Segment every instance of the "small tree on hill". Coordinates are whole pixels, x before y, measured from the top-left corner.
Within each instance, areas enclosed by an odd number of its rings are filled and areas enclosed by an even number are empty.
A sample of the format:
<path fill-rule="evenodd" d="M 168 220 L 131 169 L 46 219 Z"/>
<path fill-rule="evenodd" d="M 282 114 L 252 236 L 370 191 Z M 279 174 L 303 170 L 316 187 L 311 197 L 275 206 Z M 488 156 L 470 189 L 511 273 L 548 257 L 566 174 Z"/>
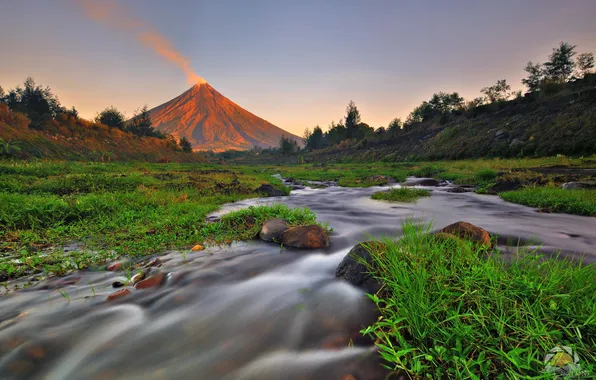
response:
<path fill-rule="evenodd" d="M 313 130 L 305 141 L 305 150 L 315 150 L 324 148 L 326 144 L 325 136 L 321 128 L 317 125 Z"/>
<path fill-rule="evenodd" d="M 192 152 L 192 145 L 188 139 L 184 136 L 180 139 L 179 144 L 181 148 L 184 152 Z"/>
<path fill-rule="evenodd" d="M 0 88 L 0 102 L 1 104 L 5 104 L 6 103 L 5 96 L 6 98 L 6 94 L 3 88 L 2 87 L 1 85 Z"/>
<path fill-rule="evenodd" d="M 576 54 L 575 50 L 576 46 L 575 45 L 571 45 L 565 42 L 561 42 L 558 48 L 554 48 L 552 53 L 549 57 L 549 61 L 544 64 L 547 79 L 557 82 L 562 82 L 567 81 L 574 71 L 575 65 L 573 58 Z"/>
<path fill-rule="evenodd" d="M 594 67 L 594 57 L 593 53 L 589 52 L 591 53 L 585 53 L 579 54 L 576 60 L 576 65 L 578 70 L 581 77 L 583 77 L 587 74 L 591 73 L 591 72 Z"/>
<path fill-rule="evenodd" d="M 349 139 L 357 137 L 357 133 L 358 127 L 361 122 L 361 117 L 359 112 L 354 102 L 351 100 L 346 109 L 347 113 L 345 119 L 346 137 Z"/>
<path fill-rule="evenodd" d="M 524 69 L 528 73 L 528 77 L 521 80 L 522 84 L 523 84 L 527 87 L 529 92 L 539 91 L 541 85 L 545 78 L 545 71 L 543 65 L 539 63 L 533 64 L 530 60 Z"/>
<path fill-rule="evenodd" d="M 117 128 L 123 130 L 125 129 L 125 117 L 118 109 L 113 106 L 109 106 L 98 114 L 95 119 L 96 122 L 106 125 L 112 128 Z"/>
<path fill-rule="evenodd" d="M 498 80 L 496 84 L 492 86 L 481 89 L 481 93 L 485 94 L 491 103 L 507 100 L 509 96 L 508 91 L 512 88 L 507 84 L 505 79 L 501 79 L 503 80 Z"/>
<path fill-rule="evenodd" d="M 347 135 L 346 128 L 341 122 L 336 124 L 336 123 L 332 121 L 326 134 L 325 135 L 327 142 L 331 145 L 335 145 L 346 139 Z"/>
<path fill-rule="evenodd" d="M 149 136 L 161 138 L 165 138 L 165 135 L 160 132 L 155 130 L 152 126 L 152 121 L 148 111 L 148 107 L 145 105 L 144 107 L 136 111 L 133 117 L 129 123 L 127 130 L 132 133 L 138 136 L 145 137 L 149 137 Z"/>
<path fill-rule="evenodd" d="M 298 151 L 299 149 L 297 143 L 293 140 L 284 136 L 283 135 L 280 139 L 280 153 L 284 155 L 288 155 Z"/>
<path fill-rule="evenodd" d="M 397 118 L 394 118 L 389 124 L 387 129 L 387 133 L 391 136 L 389 137 L 394 137 L 398 135 L 401 130 L 403 126 L 401 119 Z"/>

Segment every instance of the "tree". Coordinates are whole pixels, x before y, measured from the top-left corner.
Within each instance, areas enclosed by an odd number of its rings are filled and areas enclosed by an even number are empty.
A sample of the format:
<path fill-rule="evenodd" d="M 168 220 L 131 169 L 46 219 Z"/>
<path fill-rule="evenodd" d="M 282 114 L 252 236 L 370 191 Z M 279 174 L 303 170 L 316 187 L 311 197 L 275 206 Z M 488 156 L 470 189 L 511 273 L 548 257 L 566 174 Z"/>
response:
<path fill-rule="evenodd" d="M 438 113 L 443 114 L 450 112 L 455 109 L 459 107 L 463 104 L 464 99 L 456 92 L 450 94 L 444 92 L 434 93 L 428 103 L 431 106 L 432 110 Z"/>
<path fill-rule="evenodd" d="M 145 137 L 152 136 L 154 137 L 165 138 L 165 135 L 160 132 L 155 130 L 152 126 L 152 121 L 148 111 L 148 107 L 145 105 L 144 107 L 136 111 L 133 117 L 129 123 L 127 130 L 132 133 L 138 136 Z"/>
<path fill-rule="evenodd" d="M 539 63 L 533 64 L 530 60 L 524 69 L 528 73 L 528 77 L 521 80 L 521 82 L 527 87 L 529 92 L 538 91 L 545 77 L 545 70 L 543 66 Z"/>
<path fill-rule="evenodd" d="M 346 109 L 345 125 L 346 131 L 346 137 L 349 139 L 357 137 L 357 131 L 358 127 L 361 122 L 360 114 L 354 102 L 351 100 Z"/>
<path fill-rule="evenodd" d="M 187 138 L 183 136 L 183 137 L 180 139 L 179 144 L 181 148 L 184 152 L 192 152 L 192 146 L 190 142 Z"/>
<path fill-rule="evenodd" d="M 403 126 L 401 119 L 397 118 L 394 118 L 389 124 L 387 129 L 387 133 L 392 137 L 395 137 L 401 130 Z"/>
<path fill-rule="evenodd" d="M 1 85 L 0 88 L 0 104 L 2 104 L 6 103 L 5 97 L 6 99 L 6 94 L 3 88 L 2 87 Z"/>
<path fill-rule="evenodd" d="M 332 121 L 326 134 L 325 135 L 327 142 L 331 145 L 335 145 L 346 139 L 347 135 L 346 128 L 341 122 L 336 124 Z"/>
<path fill-rule="evenodd" d="M 112 128 L 117 128 L 123 130 L 125 129 L 125 117 L 118 109 L 113 106 L 109 106 L 98 114 L 95 119 L 96 122 L 106 125 Z"/>
<path fill-rule="evenodd" d="M 491 103 L 507 100 L 509 96 L 508 91 L 512 88 L 507 84 L 505 79 L 497 81 L 495 85 L 481 89 L 481 93 L 485 94 Z"/>
<path fill-rule="evenodd" d="M 576 54 L 575 50 L 576 46 L 575 45 L 571 45 L 565 42 L 561 42 L 558 48 L 554 48 L 552 53 L 549 57 L 549 61 L 544 64 L 547 79 L 557 82 L 562 82 L 567 81 L 573 72 L 575 67 L 575 63 L 573 58 Z"/>
<path fill-rule="evenodd" d="M 325 136 L 321 128 L 317 125 L 313 130 L 307 140 L 305 140 L 305 150 L 315 150 L 324 148 L 326 145 L 326 141 Z"/>
<path fill-rule="evenodd" d="M 386 128 L 382 126 L 375 130 L 375 134 L 380 137 L 384 136 L 387 132 Z"/>
<path fill-rule="evenodd" d="M 579 54 L 576 60 L 576 65 L 580 75 L 583 77 L 587 74 L 589 74 L 594 67 L 594 57 L 593 53 L 581 53 L 583 54 Z"/>
<path fill-rule="evenodd" d="M 69 117 L 73 117 L 76 120 L 78 120 L 79 114 L 77 109 L 73 106 L 71 109 L 65 110 L 65 115 L 66 113 Z"/>
<path fill-rule="evenodd" d="M 430 119 L 435 113 L 432 105 L 429 102 L 425 101 L 413 110 L 408 116 L 406 120 L 406 125 L 410 125 L 422 122 L 422 121 Z"/>
<path fill-rule="evenodd" d="M 8 95 L 4 97 L 4 101 L 12 111 L 25 113 L 31 121 L 29 126 L 35 128 L 39 128 L 46 122 L 55 117 L 58 113 L 63 111 L 57 98 L 51 91 L 49 87 L 43 88 L 35 83 L 32 77 L 28 77 L 25 81 L 22 88 L 18 86 L 11 90 Z"/>
<path fill-rule="evenodd" d="M 312 133 L 308 127 L 306 127 L 303 136 L 303 140 L 305 147 L 308 145 L 308 141 Z"/>
<path fill-rule="evenodd" d="M 293 140 L 282 135 L 280 139 L 280 153 L 284 155 L 288 155 L 298 151 L 299 149 L 297 143 Z"/>

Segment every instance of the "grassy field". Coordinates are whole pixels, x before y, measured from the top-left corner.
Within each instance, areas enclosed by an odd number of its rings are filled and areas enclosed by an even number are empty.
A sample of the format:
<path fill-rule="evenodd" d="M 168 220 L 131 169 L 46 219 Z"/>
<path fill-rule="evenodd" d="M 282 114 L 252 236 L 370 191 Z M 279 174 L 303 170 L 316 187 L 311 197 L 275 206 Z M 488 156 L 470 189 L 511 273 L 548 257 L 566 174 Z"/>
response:
<path fill-rule="evenodd" d="M 262 184 L 269 183 L 288 192 L 278 180 L 253 168 L 232 169 L 194 164 L 118 164 L 78 163 L 6 163 L 0 163 L 0 268 L 0 273 L 4 279 L 41 271 L 50 274 L 62 274 L 71 270 L 85 268 L 119 256 L 143 256 L 169 248 L 183 248 L 204 242 L 222 243 L 254 237 L 261 222 L 272 217 L 284 217 L 293 224 L 312 223 L 316 217 L 307 210 L 290 210 L 282 206 L 254 208 L 233 214 L 214 224 L 205 223 L 205 217 L 225 203 L 262 195 L 253 191 Z M 80 249 L 66 254 L 61 246 L 73 242 L 80 243 Z"/>
<path fill-rule="evenodd" d="M 407 371 L 413 378 L 501 379 L 510 378 L 553 378 L 545 372 L 544 356 L 557 346 L 571 346 L 579 355 L 579 364 L 584 372 L 579 378 L 592 378 L 596 361 L 596 313 L 594 295 L 596 291 L 596 265 L 583 266 L 566 260 L 544 259 L 533 253 L 507 264 L 495 253 L 486 258 L 486 251 L 458 239 L 440 239 L 428 233 L 431 229 L 420 225 L 405 224 L 403 236 L 397 241 L 389 238 L 368 246 L 372 254 L 371 272 L 385 285 L 378 295 L 370 295 L 380 308 L 382 315 L 378 322 L 363 331 L 375 338 L 381 354 L 390 369 Z"/>
<path fill-rule="evenodd" d="M 397 188 L 387 191 L 382 191 L 374 193 L 371 198 L 375 200 L 380 200 L 394 202 L 413 202 L 421 197 L 425 197 L 430 196 L 430 191 L 422 189 L 402 188 Z"/>

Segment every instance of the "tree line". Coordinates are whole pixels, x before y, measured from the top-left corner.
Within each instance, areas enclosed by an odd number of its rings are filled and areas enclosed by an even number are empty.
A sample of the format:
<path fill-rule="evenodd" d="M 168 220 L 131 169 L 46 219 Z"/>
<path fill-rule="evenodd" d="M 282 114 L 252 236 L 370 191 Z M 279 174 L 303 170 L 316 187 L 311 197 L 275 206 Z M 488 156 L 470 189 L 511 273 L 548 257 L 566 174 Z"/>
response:
<path fill-rule="evenodd" d="M 44 87 L 36 84 L 33 78 L 29 77 L 24 81 L 23 86 L 17 86 L 6 93 L 0 85 L 0 104 L 5 104 L 10 111 L 25 114 L 30 121 L 29 128 L 42 130 L 48 128 L 50 123 L 58 119 L 61 114 L 76 120 L 80 117 L 75 107 L 67 109 L 61 105 L 57 97 L 48 86 Z M 140 137 L 153 137 L 163 139 L 169 137 L 154 128 L 147 105 L 134 112 L 133 116 L 130 120 L 126 120 L 125 115 L 115 107 L 111 106 L 98 113 L 94 119 L 96 123 L 102 124 L 110 128 L 116 128 Z M 186 152 L 192 152 L 192 147 L 189 141 L 184 136 L 179 142 L 179 147 Z"/>
<path fill-rule="evenodd" d="M 404 122 L 399 118 L 393 119 L 386 127 L 382 126 L 376 129 L 361 121 L 360 113 L 353 101 L 348 104 L 345 117 L 338 123 L 332 122 L 326 132 L 318 125 L 312 131 L 307 128 L 304 134 L 304 150 L 309 151 L 316 150 L 356 140 L 365 143 L 367 139 L 391 139 L 395 137 L 419 123 L 437 118 L 443 123 L 449 121 L 452 116 L 466 112 L 473 112 L 480 107 L 490 104 L 506 102 L 512 98 L 520 98 L 524 96 L 521 91 L 512 92 L 511 87 L 504 78 L 491 85 L 480 90 L 482 95 L 471 100 L 467 101 L 456 92 L 450 93 L 442 91 L 434 94 L 428 101 L 424 101 L 412 111 Z M 521 81 L 530 93 L 546 93 L 555 92 L 564 83 L 580 79 L 593 72 L 594 66 L 594 53 L 585 53 L 577 54 L 576 46 L 562 41 L 552 52 L 545 63 L 536 63 L 528 62 L 524 69 L 528 76 Z M 296 147 L 289 149 L 289 139 L 282 137 L 279 149 L 273 151 L 278 153 L 287 154 L 297 151 Z"/>

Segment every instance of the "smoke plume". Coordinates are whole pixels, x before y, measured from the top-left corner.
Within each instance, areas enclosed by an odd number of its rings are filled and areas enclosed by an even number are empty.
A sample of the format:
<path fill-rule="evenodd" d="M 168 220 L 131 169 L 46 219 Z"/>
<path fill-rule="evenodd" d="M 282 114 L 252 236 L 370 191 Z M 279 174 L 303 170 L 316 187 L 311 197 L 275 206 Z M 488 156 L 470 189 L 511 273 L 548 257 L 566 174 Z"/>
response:
<path fill-rule="evenodd" d="M 153 27 L 136 18 L 124 7 L 113 0 L 77 0 L 77 2 L 84 10 L 88 17 L 97 22 L 110 27 L 116 28 L 122 31 L 133 34 L 140 43 L 148 47 L 167 61 L 174 64 L 182 70 L 187 77 L 188 82 L 192 85 L 206 83 L 205 79 L 196 74 L 191 67 L 190 61 L 180 53 L 166 37 L 155 31 Z"/>

